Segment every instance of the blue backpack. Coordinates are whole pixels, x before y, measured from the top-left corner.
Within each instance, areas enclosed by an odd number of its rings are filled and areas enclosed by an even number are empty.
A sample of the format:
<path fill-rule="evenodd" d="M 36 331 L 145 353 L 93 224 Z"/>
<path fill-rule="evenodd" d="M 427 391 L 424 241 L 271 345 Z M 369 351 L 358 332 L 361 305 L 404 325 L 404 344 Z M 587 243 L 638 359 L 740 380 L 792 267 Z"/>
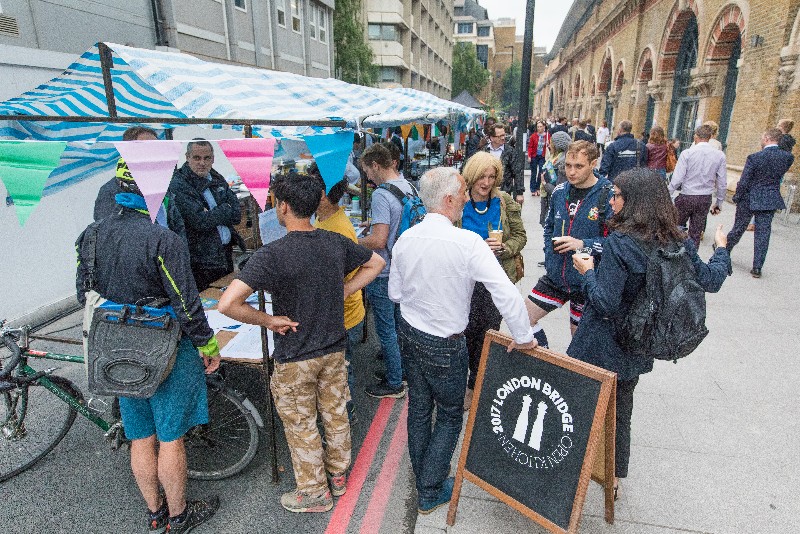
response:
<path fill-rule="evenodd" d="M 387 183 L 382 184 L 378 187 L 388 191 L 394 195 L 401 203 L 403 207 L 401 221 L 395 237 L 395 242 L 404 231 L 422 221 L 427 212 L 422 201 L 413 185 L 409 182 L 412 192 L 407 194 L 395 185 Z"/>

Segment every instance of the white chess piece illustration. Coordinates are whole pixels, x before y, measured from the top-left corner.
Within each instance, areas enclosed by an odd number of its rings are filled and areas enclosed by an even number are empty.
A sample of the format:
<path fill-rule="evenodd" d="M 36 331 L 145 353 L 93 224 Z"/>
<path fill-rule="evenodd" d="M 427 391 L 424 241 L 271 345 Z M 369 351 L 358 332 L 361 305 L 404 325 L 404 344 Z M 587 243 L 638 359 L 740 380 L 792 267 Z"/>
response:
<path fill-rule="evenodd" d="M 524 444 L 528 428 L 529 418 L 529 413 L 532 400 L 528 394 L 523 396 L 522 408 L 517 420 L 514 432 L 512 438 L 517 441 Z"/>
<path fill-rule="evenodd" d="M 529 446 L 537 451 L 540 451 L 541 439 L 543 432 L 543 427 L 544 419 L 547 409 L 546 402 L 542 401 L 537 404 L 537 415 L 532 428 L 531 436 L 528 442 Z"/>

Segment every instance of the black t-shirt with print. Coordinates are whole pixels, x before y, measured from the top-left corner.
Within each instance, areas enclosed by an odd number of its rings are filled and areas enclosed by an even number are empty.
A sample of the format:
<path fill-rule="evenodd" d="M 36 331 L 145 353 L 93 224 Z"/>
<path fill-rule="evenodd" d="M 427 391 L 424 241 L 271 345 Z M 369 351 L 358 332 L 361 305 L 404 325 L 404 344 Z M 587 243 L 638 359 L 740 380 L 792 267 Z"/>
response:
<path fill-rule="evenodd" d="M 296 332 L 288 331 L 285 335 L 275 334 L 275 349 L 273 355 L 278 362 L 298 361 L 309 359 L 344 350 L 346 335 L 344 327 L 344 279 L 347 274 L 367 262 L 373 254 L 370 250 L 337 233 L 317 229 L 313 231 L 294 231 L 281 238 L 262 247 L 251 257 L 237 278 L 255 290 L 262 289 L 270 293 L 272 298 L 273 315 L 286 316 L 299 323 Z"/>
<path fill-rule="evenodd" d="M 575 214 L 576 214 L 581 202 L 584 200 L 594 186 L 586 188 L 579 188 L 572 186 L 570 186 L 568 193 L 569 212 L 570 218 L 574 218 Z"/>

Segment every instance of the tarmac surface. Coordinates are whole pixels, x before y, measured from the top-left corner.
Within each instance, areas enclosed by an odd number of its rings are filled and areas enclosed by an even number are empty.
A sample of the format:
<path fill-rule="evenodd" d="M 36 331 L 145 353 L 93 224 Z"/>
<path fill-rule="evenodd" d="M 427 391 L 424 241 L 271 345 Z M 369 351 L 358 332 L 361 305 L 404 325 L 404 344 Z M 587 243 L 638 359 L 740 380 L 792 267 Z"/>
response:
<path fill-rule="evenodd" d="M 579 531 L 589 533 L 791 533 L 800 531 L 800 470 L 798 466 L 798 422 L 794 414 L 799 400 L 800 367 L 794 354 L 800 345 L 795 304 L 800 298 L 800 257 L 795 250 L 800 234 L 795 215 L 787 227 L 779 214 L 773 225 L 771 246 L 761 280 L 750 277 L 753 234 L 748 232 L 733 253 L 734 272 L 717 295 L 708 295 L 708 336 L 695 353 L 676 364 L 661 362 L 640 380 L 635 395 L 630 476 L 622 481 L 614 525 L 604 523 L 601 486 L 590 483 Z M 245 533 L 291 532 L 432 533 L 506 533 L 547 531 L 465 480 L 455 526 L 446 526 L 446 507 L 430 515 L 417 517 L 414 484 L 408 456 L 404 411 L 405 399 L 380 401 L 365 396 L 363 388 L 382 365 L 374 358 L 379 349 L 372 327 L 368 341 L 359 347 L 355 358 L 358 422 L 353 428 L 353 465 L 347 494 L 337 500 L 333 513 L 295 515 L 280 508 L 279 496 L 294 487 L 286 443 L 276 416 L 277 460 L 281 472 L 278 484 L 271 482 L 269 437 L 263 432 L 257 458 L 240 474 L 222 481 L 189 481 L 189 496 L 221 495 L 222 506 L 214 519 L 194 532 Z M 80 417 L 60 445 L 34 468 L 0 485 L 0 533 L 56 532 L 61 533 L 144 532 L 144 506 L 130 471 L 128 450 L 110 451 L 99 429 Z M 544 271 L 536 263 L 542 259 L 542 231 L 538 223 L 539 199 L 527 195 L 523 210 L 529 242 L 524 252 L 527 276 L 517 285 L 525 295 Z M 227 383 L 246 394 L 266 417 L 259 371 L 229 364 Z M 560 309 L 542 320 L 553 350 L 564 352 L 569 342 L 567 309 Z M 710 256 L 713 227 L 719 223 L 730 229 L 735 206 L 725 203 L 721 216 L 709 218 L 709 231 L 700 251 L 704 260 Z M 74 313 L 40 331 L 78 338 L 80 314 Z M 81 365 L 47 363 L 85 390 L 86 381 Z M 35 341 L 34 348 L 77 354 L 81 347 Z M 454 471 L 461 447 L 453 456 Z"/>

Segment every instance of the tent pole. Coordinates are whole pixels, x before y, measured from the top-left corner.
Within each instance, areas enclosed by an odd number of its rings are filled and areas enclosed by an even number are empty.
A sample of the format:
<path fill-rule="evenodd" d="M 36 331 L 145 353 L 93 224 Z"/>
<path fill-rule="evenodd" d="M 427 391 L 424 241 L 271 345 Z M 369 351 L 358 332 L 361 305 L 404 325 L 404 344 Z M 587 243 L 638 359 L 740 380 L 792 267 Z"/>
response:
<path fill-rule="evenodd" d="M 104 43 L 100 42 L 98 45 L 102 73 L 109 116 L 113 118 L 117 118 L 117 112 L 111 73 L 111 68 L 113 65 L 113 57 L 110 48 Z"/>
<path fill-rule="evenodd" d="M 256 125 L 283 126 L 314 126 L 347 128 L 347 123 L 343 120 L 288 120 L 217 118 L 171 117 L 141 117 L 115 116 L 111 117 L 101 116 L 53 116 L 17 114 L 13 115 L 0 115 L 0 121 L 33 122 L 68 122 L 91 123 L 130 124 L 159 124 L 182 125 L 211 125 L 215 124 L 252 126 Z"/>

